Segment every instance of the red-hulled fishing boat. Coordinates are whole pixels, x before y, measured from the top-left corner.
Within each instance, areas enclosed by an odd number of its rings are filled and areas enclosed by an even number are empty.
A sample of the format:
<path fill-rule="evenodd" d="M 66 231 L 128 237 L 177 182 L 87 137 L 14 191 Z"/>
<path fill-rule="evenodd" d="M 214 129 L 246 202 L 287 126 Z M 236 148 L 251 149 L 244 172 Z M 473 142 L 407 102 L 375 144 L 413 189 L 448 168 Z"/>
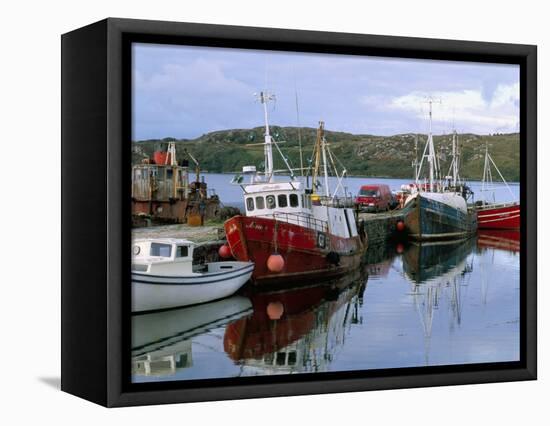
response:
<path fill-rule="evenodd" d="M 315 148 L 312 170 L 312 188 L 306 188 L 305 182 L 297 180 L 287 160 L 270 134 L 267 110 L 267 104 L 274 96 L 261 92 L 258 99 L 264 107 L 265 127 L 264 149 L 265 171 L 263 176 L 258 175 L 254 166 L 243 166 L 243 174 L 251 176 L 249 184 L 242 184 L 242 175 L 234 179 L 243 189 L 246 213 L 229 219 L 224 225 L 231 253 L 237 259 L 255 262 L 252 280 L 255 284 L 296 284 L 309 279 L 328 279 L 343 275 L 352 268 L 358 267 L 366 245 L 366 238 L 359 235 L 351 202 L 337 197 L 338 189 L 343 189 L 342 181 L 347 171 L 337 172 L 333 156 L 324 137 L 324 124 L 320 121 Z M 276 181 L 272 154 L 273 146 L 279 152 L 290 176 L 286 181 Z M 328 171 L 330 167 L 339 181 L 336 189 L 332 194 L 328 184 Z M 321 167 L 324 173 L 323 194 L 317 193 Z"/>
<path fill-rule="evenodd" d="M 478 202 L 476 206 L 479 229 L 520 229 L 520 202 L 514 201 L 503 203 L 497 203 L 494 199 L 494 190 L 491 165 L 497 172 L 513 198 L 515 197 L 503 176 L 490 155 L 486 146 L 485 159 L 482 186 L 482 191 L 484 195 L 489 191 L 493 193 L 493 202 L 485 200 Z"/>
<path fill-rule="evenodd" d="M 478 223 L 478 227 L 481 229 L 520 229 L 520 206 L 518 202 L 510 202 L 512 203 L 492 204 L 487 204 L 477 207 Z"/>

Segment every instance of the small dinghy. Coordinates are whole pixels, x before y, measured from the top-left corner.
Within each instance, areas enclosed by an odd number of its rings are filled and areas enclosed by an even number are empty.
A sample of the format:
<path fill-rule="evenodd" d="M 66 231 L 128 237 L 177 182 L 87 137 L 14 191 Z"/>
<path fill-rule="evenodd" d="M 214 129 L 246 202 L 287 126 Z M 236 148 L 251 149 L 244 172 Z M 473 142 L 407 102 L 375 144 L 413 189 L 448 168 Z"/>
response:
<path fill-rule="evenodd" d="M 193 265 L 193 255 L 194 243 L 184 239 L 160 238 L 156 239 L 138 239 L 133 241 L 132 250 L 132 313 L 164 309 L 199 304 L 227 297 L 233 294 L 249 280 L 254 268 L 254 263 L 235 261 L 214 262 L 198 265 Z"/>

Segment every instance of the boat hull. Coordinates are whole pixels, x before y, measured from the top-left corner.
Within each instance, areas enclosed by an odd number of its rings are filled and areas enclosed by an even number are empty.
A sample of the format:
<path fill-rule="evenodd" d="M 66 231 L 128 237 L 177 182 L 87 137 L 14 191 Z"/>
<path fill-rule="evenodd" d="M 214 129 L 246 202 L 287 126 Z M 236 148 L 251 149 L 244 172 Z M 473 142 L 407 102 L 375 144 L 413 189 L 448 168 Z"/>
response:
<path fill-rule="evenodd" d="M 479 229 L 520 229 L 520 205 L 516 203 L 509 205 L 503 205 L 485 206 L 478 208 L 477 213 L 478 225 Z"/>
<path fill-rule="evenodd" d="M 225 230 L 229 246 L 233 255 L 237 260 L 254 262 L 255 266 L 251 281 L 256 285 L 297 285 L 305 281 L 330 279 L 343 275 L 351 269 L 359 266 L 364 249 L 364 245 L 359 236 L 348 238 L 340 238 L 325 232 L 298 225 L 269 218 L 257 217 L 236 216 L 225 222 Z M 284 260 L 283 270 L 279 272 L 271 272 L 267 266 L 268 257 L 274 253 L 280 254 Z"/>
<path fill-rule="evenodd" d="M 465 212 L 461 209 L 429 197 L 419 192 L 411 201 L 407 203 L 404 210 L 405 218 L 405 224 L 410 238 L 414 240 L 423 241 L 431 241 L 461 238 L 466 238 L 477 231 L 477 217 L 475 213 L 468 210 Z"/>
<path fill-rule="evenodd" d="M 227 270 L 223 272 L 211 273 L 185 277 L 153 275 L 132 271 L 132 313 L 142 312 L 194 305 L 228 297 L 233 294 L 247 282 L 251 277 L 254 265 L 248 262 L 220 262 Z"/>

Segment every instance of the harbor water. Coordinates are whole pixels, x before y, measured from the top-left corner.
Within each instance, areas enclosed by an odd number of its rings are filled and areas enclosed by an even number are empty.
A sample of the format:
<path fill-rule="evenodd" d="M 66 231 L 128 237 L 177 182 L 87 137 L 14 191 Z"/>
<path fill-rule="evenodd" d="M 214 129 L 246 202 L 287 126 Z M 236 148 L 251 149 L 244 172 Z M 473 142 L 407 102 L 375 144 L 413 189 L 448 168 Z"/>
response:
<path fill-rule="evenodd" d="M 235 296 L 206 304 L 132 317 L 132 377 L 134 382 L 201 379 L 261 375 L 286 374 L 513 361 L 519 360 L 519 232 L 482 232 L 468 240 L 425 244 L 400 243 L 370 247 L 365 256 L 363 267 L 336 281 L 297 286 L 270 292 L 255 292 L 246 286 Z M 210 175 L 205 176 L 210 188 L 215 188 L 226 205 L 238 205 L 242 198 L 241 187 L 228 185 L 231 175 Z M 398 189 L 407 180 L 348 178 L 348 190 L 354 195 L 363 183 L 388 183 L 391 189 Z M 511 194 L 496 192 L 499 201 L 509 199 Z M 478 197 L 480 184 L 473 182 L 471 186 Z M 519 185 L 511 185 L 512 191 L 519 197 Z"/>
<path fill-rule="evenodd" d="M 219 195 L 223 203 L 227 205 L 239 207 L 244 210 L 243 194 L 240 185 L 230 183 L 234 175 L 228 174 L 211 174 L 207 173 L 203 175 L 210 189 Z M 392 191 L 397 191 L 404 185 L 412 183 L 412 179 L 375 178 L 355 177 L 349 177 L 345 179 L 346 193 L 351 196 L 356 196 L 361 186 L 371 184 L 387 184 Z M 488 201 L 510 201 L 513 199 L 519 200 L 519 192 L 520 188 L 519 183 L 508 183 L 509 189 L 504 185 L 495 183 L 493 191 L 486 191 L 485 195 Z M 474 193 L 474 201 L 483 200 L 482 181 L 467 181 L 467 183 Z M 337 179 L 331 176 L 329 179 L 329 184 L 331 188 L 337 187 Z M 288 181 L 288 177 L 276 177 L 282 180 Z M 245 175 L 243 183 L 246 183 L 247 178 Z M 296 177 L 297 181 L 304 178 Z"/>

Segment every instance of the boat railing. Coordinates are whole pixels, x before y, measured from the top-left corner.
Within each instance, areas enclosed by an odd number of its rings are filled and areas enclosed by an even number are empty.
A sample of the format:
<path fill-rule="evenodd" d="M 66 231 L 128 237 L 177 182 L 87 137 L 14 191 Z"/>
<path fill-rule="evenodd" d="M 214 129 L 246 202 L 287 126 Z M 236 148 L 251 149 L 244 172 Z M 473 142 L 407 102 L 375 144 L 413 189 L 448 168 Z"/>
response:
<path fill-rule="evenodd" d="M 277 212 L 272 215 L 275 220 L 289 223 L 304 227 L 318 231 L 324 232 L 328 232 L 328 221 L 323 220 L 315 218 L 310 215 L 297 213 Z"/>
<path fill-rule="evenodd" d="M 511 202 L 494 203 L 490 203 L 486 202 L 483 204 L 476 206 L 478 210 L 490 209 L 499 208 L 511 207 L 515 206 L 519 206 L 519 203 L 516 201 L 509 201 Z"/>
<path fill-rule="evenodd" d="M 341 208 L 347 207 L 352 208 L 354 207 L 354 201 L 352 197 L 336 197 L 320 196 L 319 199 L 321 205 L 325 206 Z"/>

